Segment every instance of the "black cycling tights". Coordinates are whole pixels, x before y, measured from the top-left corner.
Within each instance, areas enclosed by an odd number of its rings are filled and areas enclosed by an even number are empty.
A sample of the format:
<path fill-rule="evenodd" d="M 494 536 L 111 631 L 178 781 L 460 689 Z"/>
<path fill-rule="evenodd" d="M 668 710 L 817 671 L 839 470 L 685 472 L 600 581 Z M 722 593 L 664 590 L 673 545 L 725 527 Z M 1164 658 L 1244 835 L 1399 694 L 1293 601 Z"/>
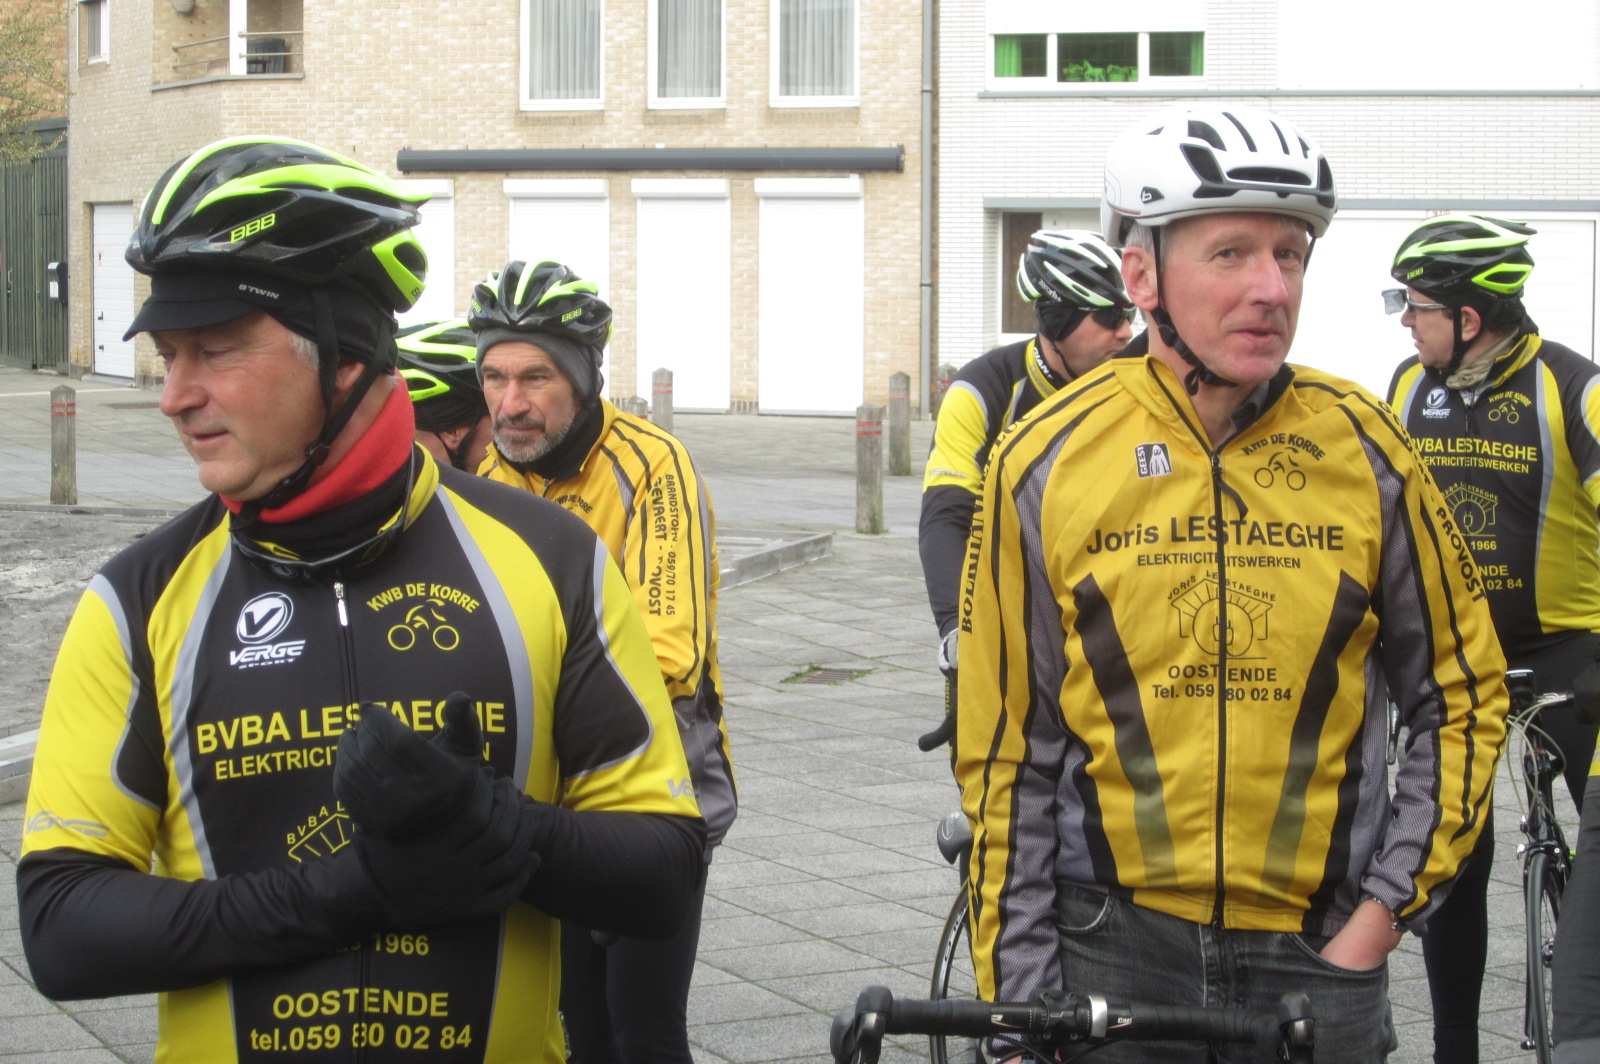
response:
<path fill-rule="evenodd" d="M 693 1064 L 686 1031 L 686 1005 L 698 944 L 708 865 L 702 865 L 692 910 L 679 932 L 667 940 L 616 939 L 608 946 L 597 945 L 587 928 L 563 922 L 561 1010 L 568 1040 L 569 1064 Z"/>
<path fill-rule="evenodd" d="M 1429 919 L 1422 941 L 1433 1011 L 1436 1064 L 1477 1064 L 1479 1005 L 1485 967 L 1488 931 L 1487 894 L 1494 853 L 1493 833 L 1487 823 L 1471 856 L 1444 901 Z M 1569 707 L 1547 712 L 1541 723 L 1566 756 L 1565 778 L 1570 793 L 1580 808 L 1596 736 L 1596 726 L 1581 723 Z M 1514 666 L 1534 669 L 1536 690 L 1543 692 L 1568 689 L 1574 677 L 1594 658 L 1600 637 L 1586 633 L 1516 662 Z M 1513 754 L 1508 743 L 1502 756 Z"/>

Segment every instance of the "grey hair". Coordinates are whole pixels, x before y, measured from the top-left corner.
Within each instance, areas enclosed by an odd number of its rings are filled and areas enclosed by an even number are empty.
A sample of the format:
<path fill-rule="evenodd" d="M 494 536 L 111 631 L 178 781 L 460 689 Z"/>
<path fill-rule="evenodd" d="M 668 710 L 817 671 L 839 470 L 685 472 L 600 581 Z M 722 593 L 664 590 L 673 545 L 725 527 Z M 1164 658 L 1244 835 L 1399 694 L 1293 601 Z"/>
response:
<path fill-rule="evenodd" d="M 1140 222 L 1130 220 L 1126 224 L 1124 235 L 1124 247 L 1132 247 L 1137 248 L 1154 255 L 1155 247 L 1155 235 L 1153 227 Z"/>
<path fill-rule="evenodd" d="M 316 372 L 320 370 L 320 360 L 316 342 L 293 330 L 289 330 L 289 345 L 292 352 Z"/>

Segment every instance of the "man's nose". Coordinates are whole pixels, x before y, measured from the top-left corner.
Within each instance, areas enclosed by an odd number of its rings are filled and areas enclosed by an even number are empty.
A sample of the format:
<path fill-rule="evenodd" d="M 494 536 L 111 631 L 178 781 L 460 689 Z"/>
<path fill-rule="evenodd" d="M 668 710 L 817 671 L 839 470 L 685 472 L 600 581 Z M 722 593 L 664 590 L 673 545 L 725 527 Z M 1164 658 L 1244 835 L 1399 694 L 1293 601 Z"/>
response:
<path fill-rule="evenodd" d="M 187 411 L 202 405 L 205 401 L 204 391 L 199 386 L 192 360 L 179 355 L 168 360 L 162 389 L 157 406 L 166 417 L 174 418 Z"/>

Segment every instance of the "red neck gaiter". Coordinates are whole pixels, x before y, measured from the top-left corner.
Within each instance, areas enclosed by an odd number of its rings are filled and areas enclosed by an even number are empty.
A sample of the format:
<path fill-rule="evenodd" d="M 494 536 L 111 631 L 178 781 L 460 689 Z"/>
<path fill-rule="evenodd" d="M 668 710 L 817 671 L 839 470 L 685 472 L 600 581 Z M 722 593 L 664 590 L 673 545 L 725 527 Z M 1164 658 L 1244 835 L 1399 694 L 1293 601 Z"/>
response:
<path fill-rule="evenodd" d="M 257 518 L 263 523 L 281 524 L 300 520 L 344 504 L 374 490 L 397 471 L 409 456 L 415 431 L 412 405 L 407 388 L 401 385 L 392 389 L 376 420 L 355 443 L 349 452 L 306 490 L 279 508 L 261 511 Z M 242 510 L 244 503 L 223 497 L 222 501 L 235 515 Z"/>

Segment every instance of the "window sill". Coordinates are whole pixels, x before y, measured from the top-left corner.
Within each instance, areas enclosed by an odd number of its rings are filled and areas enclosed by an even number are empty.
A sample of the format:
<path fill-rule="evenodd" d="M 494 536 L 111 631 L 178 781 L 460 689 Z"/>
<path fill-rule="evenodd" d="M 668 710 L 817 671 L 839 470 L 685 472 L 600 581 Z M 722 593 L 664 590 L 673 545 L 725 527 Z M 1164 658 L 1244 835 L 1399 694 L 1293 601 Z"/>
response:
<path fill-rule="evenodd" d="M 673 98 L 659 99 L 653 98 L 648 101 L 648 110 L 726 110 L 727 106 L 725 98 Z"/>
<path fill-rule="evenodd" d="M 787 97 L 771 96 L 768 105 L 775 108 L 795 108 L 858 109 L 860 105 L 859 97 Z"/>
<path fill-rule="evenodd" d="M 1057 82 L 1046 79 L 991 79 L 979 93 L 980 97 L 1117 95 L 1168 95 L 1203 91 L 1206 87 L 1205 77 L 1173 77 L 1169 78 L 1153 78 L 1135 82 Z"/>
<path fill-rule="evenodd" d="M 525 112 L 547 113 L 552 112 L 587 112 L 604 110 L 604 101 L 600 99 L 588 100 L 535 100 L 523 99 L 520 104 L 520 109 Z"/>

